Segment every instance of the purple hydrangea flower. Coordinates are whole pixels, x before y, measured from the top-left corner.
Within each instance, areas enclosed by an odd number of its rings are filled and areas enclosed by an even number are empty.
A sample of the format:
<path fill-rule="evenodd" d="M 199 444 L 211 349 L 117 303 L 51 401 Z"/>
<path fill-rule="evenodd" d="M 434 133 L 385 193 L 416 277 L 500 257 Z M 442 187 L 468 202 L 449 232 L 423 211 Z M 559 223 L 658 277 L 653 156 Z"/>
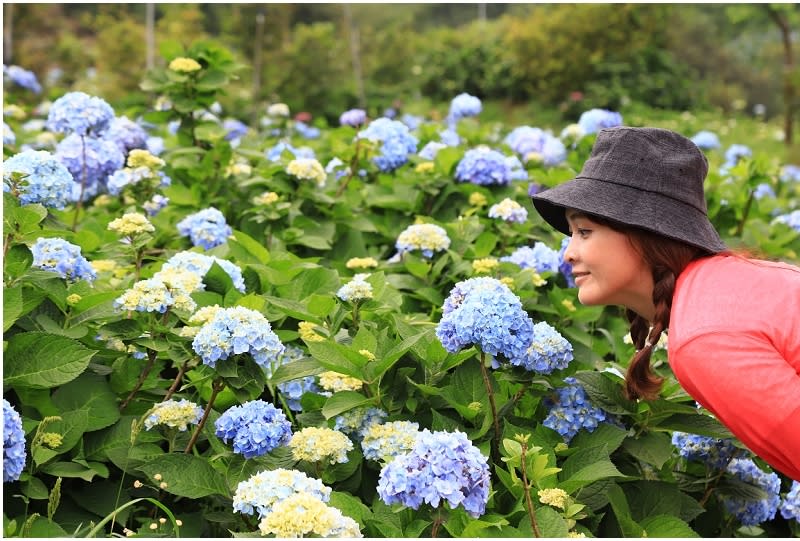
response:
<path fill-rule="evenodd" d="M 276 408 L 271 404 L 261 400 L 254 400 L 238 406 L 231 407 L 220 416 L 215 423 L 215 434 L 226 443 L 232 439 L 234 452 L 241 454 L 247 459 L 263 455 L 278 447 L 288 444 L 292 436 L 291 425 L 282 411 Z"/>
<path fill-rule="evenodd" d="M 194 246 L 199 246 L 207 250 L 225 243 L 228 237 L 232 235 L 232 228 L 226 224 L 224 215 L 217 209 L 213 207 L 209 207 L 186 217 L 177 223 L 177 228 L 180 235 L 189 237 Z"/>
<path fill-rule="evenodd" d="M 800 169 L 797 165 L 787 164 L 782 167 L 780 173 L 780 178 L 779 176 L 781 182 L 800 182 Z"/>
<path fill-rule="evenodd" d="M 57 99 L 50 108 L 48 116 L 47 126 L 51 131 L 82 136 L 90 135 L 95 136 L 100 136 L 107 130 L 110 124 L 115 117 L 114 111 L 109 104 L 99 97 L 90 96 L 82 92 L 70 92 Z"/>
<path fill-rule="evenodd" d="M 511 131 L 506 137 L 504 141 L 513 151 L 527 161 L 533 159 L 533 156 L 537 156 L 545 166 L 554 166 L 563 162 L 566 158 L 566 148 L 560 139 L 539 128 L 527 126 L 520 126 Z"/>
<path fill-rule="evenodd" d="M 363 109 L 351 109 L 346 111 L 341 114 L 339 119 L 340 125 L 345 125 L 349 126 L 356 127 L 360 126 L 366 123 L 367 118 L 366 113 Z"/>
<path fill-rule="evenodd" d="M 56 158 L 64 164 L 71 174 L 79 192 L 85 174 L 85 188 L 90 189 L 92 193 L 99 193 L 106 190 L 108 177 L 116 171 L 124 166 L 125 157 L 115 142 L 104 139 L 98 139 L 90 137 L 82 138 L 78 135 L 72 134 L 63 139 L 57 146 L 55 152 Z M 77 197 L 71 199 L 77 201 Z"/>
<path fill-rule="evenodd" d="M 597 132 L 604 128 L 608 128 L 620 126 L 624 123 L 620 113 L 608 110 L 595 108 L 582 113 L 579 119 L 578 124 L 586 135 L 592 134 Z"/>
<path fill-rule="evenodd" d="M 230 141 L 238 139 L 247 134 L 248 130 L 248 126 L 239 120 L 234 118 L 224 119 L 223 127 L 226 131 L 225 140 Z"/>
<path fill-rule="evenodd" d="M 127 156 L 130 151 L 134 149 L 146 149 L 147 145 L 148 135 L 144 128 L 135 122 L 129 119 L 125 115 L 120 117 L 115 117 L 111 122 L 107 131 L 103 134 L 103 138 L 116 143 L 123 155 Z"/>
<path fill-rule="evenodd" d="M 21 416 L 7 400 L 3 397 L 3 416 L 4 420 L 3 431 L 3 482 L 12 482 L 18 480 L 24 468 L 26 459 L 26 446 L 25 435 L 23 430 Z"/>
<path fill-rule="evenodd" d="M 39 203 L 49 208 L 63 209 L 71 192 L 73 181 L 71 173 L 61 162 L 48 152 L 30 150 L 15 155 L 5 161 L 3 165 L 3 175 L 4 191 L 11 191 L 12 183 L 19 194 L 20 203 L 24 205 L 28 204 Z M 13 178 L 15 174 L 22 175 L 22 179 L 17 184 Z"/>

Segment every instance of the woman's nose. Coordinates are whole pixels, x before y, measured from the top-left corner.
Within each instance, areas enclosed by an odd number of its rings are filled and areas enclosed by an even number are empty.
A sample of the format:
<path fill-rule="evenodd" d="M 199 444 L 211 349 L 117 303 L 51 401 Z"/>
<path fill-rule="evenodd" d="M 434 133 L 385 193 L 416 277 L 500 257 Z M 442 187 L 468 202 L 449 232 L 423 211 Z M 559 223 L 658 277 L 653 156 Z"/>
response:
<path fill-rule="evenodd" d="M 568 263 L 573 264 L 577 257 L 577 251 L 575 245 L 574 239 L 570 237 L 570 241 L 565 251 L 564 256 L 564 260 Z"/>

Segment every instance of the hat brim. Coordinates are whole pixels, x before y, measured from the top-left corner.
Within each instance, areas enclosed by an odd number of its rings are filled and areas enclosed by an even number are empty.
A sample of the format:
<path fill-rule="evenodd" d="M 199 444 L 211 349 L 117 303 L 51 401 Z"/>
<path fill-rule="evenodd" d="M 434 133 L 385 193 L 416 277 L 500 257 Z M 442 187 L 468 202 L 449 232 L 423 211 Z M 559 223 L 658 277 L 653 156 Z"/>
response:
<path fill-rule="evenodd" d="M 695 207 L 666 196 L 620 184 L 586 177 L 577 177 L 569 181 L 531 196 L 534 207 L 544 220 L 560 232 L 569 235 L 569 227 L 565 214 L 566 209 L 573 209 L 604 218 L 624 225 L 636 227 L 701 248 L 711 253 L 723 252 L 727 248 L 705 214 Z"/>

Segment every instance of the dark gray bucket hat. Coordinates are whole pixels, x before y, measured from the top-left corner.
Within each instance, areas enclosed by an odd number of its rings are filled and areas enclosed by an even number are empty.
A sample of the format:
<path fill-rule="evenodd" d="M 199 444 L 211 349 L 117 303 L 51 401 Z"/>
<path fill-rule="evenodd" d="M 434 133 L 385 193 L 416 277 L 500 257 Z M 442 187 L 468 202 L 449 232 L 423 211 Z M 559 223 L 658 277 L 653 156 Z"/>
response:
<path fill-rule="evenodd" d="M 703 185 L 708 169 L 708 163 L 704 154 L 693 142 L 681 135 L 665 129 L 645 127 L 617 127 L 600 130 L 590 156 L 576 178 L 532 196 L 533 205 L 546 222 L 565 234 L 570 234 L 564 211 L 571 208 L 625 225 L 638 227 L 716 253 L 727 249 L 708 217 Z"/>

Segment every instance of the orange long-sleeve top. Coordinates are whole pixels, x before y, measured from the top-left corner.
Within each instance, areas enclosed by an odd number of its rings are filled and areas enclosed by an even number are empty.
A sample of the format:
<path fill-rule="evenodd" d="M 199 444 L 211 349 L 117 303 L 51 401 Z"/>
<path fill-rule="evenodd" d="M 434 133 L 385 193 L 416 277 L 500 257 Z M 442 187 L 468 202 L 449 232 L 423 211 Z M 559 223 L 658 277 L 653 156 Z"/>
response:
<path fill-rule="evenodd" d="M 710 411 L 745 445 L 779 472 L 800 481 L 800 268 L 783 263 L 769 262 L 728 255 L 719 255 L 692 262 L 677 278 L 670 319 L 668 355 L 671 368 L 682 387 L 701 405 Z"/>

